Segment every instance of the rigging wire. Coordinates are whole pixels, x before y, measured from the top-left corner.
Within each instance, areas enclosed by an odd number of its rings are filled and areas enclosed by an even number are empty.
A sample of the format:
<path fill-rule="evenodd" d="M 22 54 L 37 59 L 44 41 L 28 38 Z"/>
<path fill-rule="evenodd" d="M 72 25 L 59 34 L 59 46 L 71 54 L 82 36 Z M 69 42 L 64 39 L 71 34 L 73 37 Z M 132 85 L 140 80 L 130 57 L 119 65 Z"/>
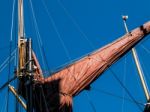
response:
<path fill-rule="evenodd" d="M 150 50 L 147 48 L 142 44 L 141 43 L 141 47 L 149 54 L 150 54 Z"/>
<path fill-rule="evenodd" d="M 148 53 L 150 56 L 150 50 L 147 48 L 142 44 L 140 44 L 142 49 Z M 149 81 L 147 82 L 150 82 L 150 78 L 148 74 L 149 74 L 147 70 L 145 69 L 146 74 L 145 75 Z M 145 67 L 146 69 L 145 65 L 145 63 L 144 65 L 141 61 L 141 63 L 144 69 Z"/>
<path fill-rule="evenodd" d="M 34 11 L 32 1 L 30 0 L 29 2 L 30 4 L 32 15 L 34 23 L 34 25 L 36 32 L 38 43 L 39 46 L 42 59 L 43 65 L 45 65 L 44 60 L 45 59 L 46 64 L 48 71 L 50 67 L 49 68 L 48 62 L 46 56 L 45 50 L 44 49 L 43 44 L 40 33 L 39 34 L 39 29 L 37 23 Z M 47 102 L 45 98 L 44 91 L 43 93 L 43 88 L 41 85 L 42 94 L 42 98 L 43 96 L 45 106 L 47 109 L 48 112 Z M 37 98 L 36 95 L 35 97 Z"/>
<path fill-rule="evenodd" d="M 18 44 L 17 46 L 18 41 L 17 34 L 18 32 L 17 27 L 18 17 L 16 13 L 15 14 L 14 28 L 14 37 L 15 49 L 16 47 L 18 51 Z M 18 98 L 15 98 L 14 103 L 15 107 L 14 110 L 15 112 L 19 112 L 19 103 L 17 99 Z M 15 52 L 14 57 L 15 57 L 14 60 L 14 68 L 16 72 L 17 70 L 17 52 Z M 19 88 L 19 81 L 17 78 L 14 82 L 14 84 L 17 91 Z M 15 8 L 15 11 L 17 11 L 17 5 Z M 15 73 L 14 75 L 16 75 Z M 25 29 L 25 28 L 24 27 L 24 29 Z"/>
<path fill-rule="evenodd" d="M 142 106 L 139 106 L 138 102 L 137 102 L 128 89 L 121 81 L 119 78 L 111 68 L 107 69 L 111 72 L 114 77 L 118 82 L 124 89 L 130 97 L 134 102 L 141 112 L 144 110 L 140 107 Z"/>
<path fill-rule="evenodd" d="M 48 70 L 50 69 L 46 56 L 46 55 L 43 44 L 39 30 L 36 19 L 33 7 L 32 1 L 30 0 L 29 3 L 30 1 L 30 6 L 32 14 L 32 17 L 34 22 L 33 26 L 34 25 L 37 37 L 37 39 L 39 47 L 42 60 L 43 65 L 46 66 Z M 46 64 L 47 65 L 45 65 L 45 64 Z"/>
<path fill-rule="evenodd" d="M 83 31 L 80 26 L 76 21 L 72 15 L 71 15 L 67 9 L 60 0 L 57 0 L 58 3 L 62 8 L 66 14 L 70 19 L 75 26 L 78 30 L 83 36 L 84 39 L 88 42 L 92 49 L 96 48 L 95 47 L 95 46 L 88 38 L 88 37 Z"/>
<path fill-rule="evenodd" d="M 125 57 L 124 64 L 124 68 L 123 81 L 124 86 L 125 85 L 126 79 L 126 61 L 127 63 L 126 58 L 126 54 Z M 122 92 L 123 97 L 122 104 L 122 112 L 124 112 L 124 108 L 125 100 L 125 90 L 123 88 L 123 94 Z"/>
<path fill-rule="evenodd" d="M 32 14 L 33 22 L 36 33 L 38 43 L 39 49 L 41 55 L 42 61 L 44 68 L 46 67 L 45 63 L 44 62 L 44 58 L 42 54 L 42 48 L 41 50 L 42 43 L 41 38 L 37 24 L 37 23 L 34 11 L 33 7 L 32 2 L 33 1 L 29 0 L 31 10 Z"/>
<path fill-rule="evenodd" d="M 10 48 L 10 45 L 4 45 L 6 46 L 2 46 L 1 45 L 0 50 L 4 50 Z M 12 46 L 14 46 L 13 44 Z"/>
<path fill-rule="evenodd" d="M 90 99 L 90 95 L 89 97 L 88 92 L 85 92 L 87 97 L 87 100 L 92 108 L 90 108 L 94 111 L 92 112 L 96 112 L 96 109 L 93 103 Z"/>
<path fill-rule="evenodd" d="M 12 48 L 13 34 L 14 20 L 14 16 L 15 2 L 17 0 L 14 0 L 13 3 L 12 15 L 11 26 L 11 30 L 10 34 L 11 32 L 10 37 L 10 43 L 9 56 L 9 60 L 8 73 L 8 79 L 7 79 L 9 83 L 10 78 L 11 68 L 11 52 Z M 10 91 L 8 87 L 7 90 L 7 107 L 6 105 L 7 109 L 6 111 L 8 112 L 9 110 L 9 93 Z"/>
<path fill-rule="evenodd" d="M 145 72 L 144 75 L 146 77 L 148 77 L 144 79 L 146 80 L 147 78 L 149 83 L 150 81 L 150 76 L 147 74 L 149 74 L 145 66 L 145 65 L 141 59 L 140 62 L 141 66 L 143 66 L 143 71 Z M 146 50 L 146 52 L 147 52 L 147 51 Z"/>
<path fill-rule="evenodd" d="M 18 77 L 16 75 L 10 79 L 8 80 L 10 81 L 8 81 L 1 86 L 0 88 L 0 92 L 7 86 L 9 86 L 7 85 Z"/>
<path fill-rule="evenodd" d="M 123 99 L 130 102 L 134 103 L 136 102 L 132 102 L 134 101 L 133 100 L 126 97 L 123 97 L 110 92 L 106 91 L 103 90 L 98 88 L 93 87 L 90 89 L 104 94 L 107 95 L 120 99 Z M 142 101 L 137 101 L 137 103 L 141 105 L 141 106 L 145 106 L 144 103 L 140 102 Z"/>
<path fill-rule="evenodd" d="M 7 63 L 3 65 L 0 69 L 0 74 L 9 64 L 9 62 L 7 62 Z M 14 55 L 12 58 L 11 56 L 10 62 L 14 59 Z"/>
<path fill-rule="evenodd" d="M 9 64 L 9 59 L 11 59 L 11 62 L 14 58 L 14 54 L 16 53 L 17 49 L 15 49 L 11 54 L 11 56 L 7 57 L 4 61 L 0 66 L 0 72 L 2 72 L 5 67 Z"/>
<path fill-rule="evenodd" d="M 137 70 L 135 66 L 134 69 L 134 74 L 137 74 Z M 131 59 L 132 63 L 135 63 L 134 59 L 132 57 Z M 140 78 L 136 77 L 137 82 L 140 80 L 138 79 Z M 141 84 L 137 83 L 140 88 L 141 86 Z M 141 61 L 140 62 L 141 64 Z M 144 73 L 144 75 L 145 75 L 145 74 Z M 142 88 L 141 87 L 141 89 L 142 89 Z"/>
<path fill-rule="evenodd" d="M 59 32 L 55 22 L 52 16 L 50 11 L 48 9 L 46 5 L 43 0 L 41 0 L 42 3 L 47 13 L 49 18 L 56 33 L 58 38 L 59 38 L 60 41 L 63 47 L 67 57 L 69 60 L 70 61 L 71 61 L 71 57 L 67 48 L 62 38 L 61 39 L 61 34 Z"/>
<path fill-rule="evenodd" d="M 150 77 L 148 72 L 147 69 L 144 69 L 145 68 L 146 68 L 144 64 L 141 60 L 140 62 L 141 66 L 143 66 L 143 71 L 146 73 L 144 73 L 145 79 L 146 80 L 147 78 L 148 82 L 150 82 Z"/>
<path fill-rule="evenodd" d="M 3 99 L 5 99 L 3 104 L 2 105 L 1 111 L 0 112 L 6 112 L 6 106 L 7 98 L 7 94 L 5 94 L 5 98 Z"/>

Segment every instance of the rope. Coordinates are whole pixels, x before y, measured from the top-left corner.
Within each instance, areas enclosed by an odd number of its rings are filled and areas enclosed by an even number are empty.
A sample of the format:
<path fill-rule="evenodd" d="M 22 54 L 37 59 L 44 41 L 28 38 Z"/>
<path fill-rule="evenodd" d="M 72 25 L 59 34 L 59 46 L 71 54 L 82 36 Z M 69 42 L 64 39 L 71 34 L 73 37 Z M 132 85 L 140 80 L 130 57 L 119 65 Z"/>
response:
<path fill-rule="evenodd" d="M 45 9 L 52 24 L 57 35 L 57 36 L 61 43 L 64 49 L 66 55 L 70 62 L 71 60 L 71 58 L 68 50 L 67 47 L 66 47 L 64 42 L 63 39 L 62 39 L 57 27 L 56 26 L 55 22 L 52 16 L 51 15 L 50 11 L 48 11 L 48 9 L 46 5 L 43 0 L 41 0 L 42 3 Z"/>
<path fill-rule="evenodd" d="M 148 54 L 150 54 L 150 50 L 146 48 L 142 43 L 141 46 Z"/>
<path fill-rule="evenodd" d="M 92 108 L 93 112 L 96 112 L 96 109 L 92 101 L 91 101 L 89 96 L 87 92 L 86 93 L 87 99 L 89 103 Z"/>
<path fill-rule="evenodd" d="M 126 62 L 126 57 L 125 55 L 124 65 L 124 69 L 123 80 L 123 84 L 125 84 L 126 80 L 126 64 L 127 60 Z M 122 104 L 122 112 L 124 112 L 124 108 L 125 98 L 125 90 L 123 88 L 123 94 L 122 92 L 123 97 Z"/>
<path fill-rule="evenodd" d="M 8 79 L 7 79 L 9 83 L 11 69 L 11 62 L 10 64 L 11 60 L 11 53 L 12 47 L 13 33 L 14 19 L 14 14 L 15 4 L 15 0 L 13 2 L 12 16 L 12 19 L 11 24 L 12 22 L 11 27 L 10 43 L 9 56 L 9 62 L 8 75 Z M 9 112 L 9 91 L 10 91 L 8 87 L 7 89 L 7 112 Z"/>
<path fill-rule="evenodd" d="M 0 68 L 0 73 L 6 68 L 9 63 L 8 61 L 6 64 L 3 64 L 5 65 Z M 10 63 L 14 58 L 14 57 L 15 56 L 11 57 Z"/>
<path fill-rule="evenodd" d="M 15 49 L 11 54 L 11 58 L 10 56 L 6 58 L 2 64 L 0 66 L 0 74 L 2 72 L 4 68 L 8 65 L 9 61 L 10 58 L 12 62 L 13 58 L 14 60 L 14 55 L 13 57 L 14 53 L 18 50 Z"/>
<path fill-rule="evenodd" d="M 42 47 L 40 46 L 43 46 L 42 40 L 40 35 L 37 23 L 34 11 L 32 2 L 33 1 L 29 0 L 30 5 L 32 14 L 33 21 L 34 23 L 34 27 L 36 32 L 38 44 L 41 56 L 43 65 L 45 69 L 46 66 L 44 62 L 45 62 L 44 59 L 43 55 L 42 54 Z"/>
<path fill-rule="evenodd" d="M 0 112 L 6 112 L 6 106 L 7 98 L 7 94 L 5 94 L 5 98 L 3 99 L 5 99 Z"/>
<path fill-rule="evenodd" d="M 141 112 L 144 110 L 139 106 L 139 105 L 137 101 L 135 99 L 130 92 L 126 87 L 121 81 L 118 77 L 112 70 L 113 69 L 109 68 L 110 72 L 112 73 L 114 77 L 124 89 L 130 97 L 134 102 Z"/>
<path fill-rule="evenodd" d="M 94 87 L 90 88 L 93 90 L 104 94 L 107 95 L 120 99 L 123 99 L 130 102 L 134 103 L 133 100 L 132 100 L 128 98 L 117 95 L 113 93 L 109 92 L 99 89 L 98 89 Z M 143 103 L 139 101 L 135 101 L 142 106 L 145 106 L 144 103 Z"/>
<path fill-rule="evenodd" d="M 96 48 L 95 47 L 93 43 L 89 40 L 87 36 L 83 31 L 79 25 L 73 17 L 69 12 L 67 9 L 66 7 L 65 9 L 65 7 L 60 0 L 57 0 L 58 3 L 62 8 L 66 14 L 70 19 L 77 29 L 83 36 L 84 39 L 88 42 L 92 49 Z"/>
<path fill-rule="evenodd" d="M 0 93 L 7 85 L 8 87 L 8 84 L 17 78 L 16 74 L 13 78 L 9 79 L 9 81 L 8 81 L 1 86 L 0 89 Z"/>
<path fill-rule="evenodd" d="M 145 75 L 147 78 L 149 83 L 150 82 L 150 78 L 148 74 L 150 73 L 146 70 L 148 69 L 144 69 L 145 68 L 146 68 L 144 63 L 141 61 L 141 66 L 142 64 L 144 71 L 146 72 Z M 150 54 L 150 50 L 147 48 L 142 44 L 141 43 L 141 47 L 149 54 Z"/>

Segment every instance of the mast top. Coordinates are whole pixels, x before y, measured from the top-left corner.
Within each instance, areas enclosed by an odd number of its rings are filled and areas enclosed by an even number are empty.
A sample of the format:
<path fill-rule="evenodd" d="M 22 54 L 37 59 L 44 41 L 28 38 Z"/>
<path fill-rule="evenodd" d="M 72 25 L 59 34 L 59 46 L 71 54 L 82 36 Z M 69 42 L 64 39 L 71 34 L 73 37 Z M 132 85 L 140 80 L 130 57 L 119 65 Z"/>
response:
<path fill-rule="evenodd" d="M 19 71 L 18 75 L 21 76 L 22 76 L 23 73 L 19 72 L 23 69 L 24 69 L 25 65 L 25 62 L 26 58 L 25 60 L 26 52 L 26 40 L 24 34 L 24 7 L 23 9 L 24 6 L 23 1 L 25 0 L 18 0 L 18 71 Z"/>
<path fill-rule="evenodd" d="M 25 0 L 18 0 L 18 40 L 23 39 L 24 39 L 24 6 L 23 1 Z"/>

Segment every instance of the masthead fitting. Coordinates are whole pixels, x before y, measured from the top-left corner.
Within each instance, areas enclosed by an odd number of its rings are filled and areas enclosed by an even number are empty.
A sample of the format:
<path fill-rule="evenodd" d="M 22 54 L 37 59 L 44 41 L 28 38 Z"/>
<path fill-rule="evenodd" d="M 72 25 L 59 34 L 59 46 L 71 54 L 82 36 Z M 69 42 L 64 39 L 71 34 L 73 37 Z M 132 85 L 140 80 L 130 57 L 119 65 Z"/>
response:
<path fill-rule="evenodd" d="M 128 15 L 124 15 L 123 14 L 122 19 L 126 21 L 128 19 Z"/>

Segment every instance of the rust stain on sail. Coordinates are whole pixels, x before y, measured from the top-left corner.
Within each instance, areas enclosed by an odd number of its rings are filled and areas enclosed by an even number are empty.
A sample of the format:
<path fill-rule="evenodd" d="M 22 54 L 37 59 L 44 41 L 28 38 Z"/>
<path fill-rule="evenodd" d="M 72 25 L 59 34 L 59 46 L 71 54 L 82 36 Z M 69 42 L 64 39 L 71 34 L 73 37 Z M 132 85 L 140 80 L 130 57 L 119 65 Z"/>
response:
<path fill-rule="evenodd" d="M 150 22 L 148 22 L 143 25 L 138 28 L 137 28 L 124 36 L 113 42 L 104 47 L 99 49 L 93 53 L 79 60 L 56 73 L 46 78 L 38 78 L 39 84 L 43 85 L 44 91 L 44 95 L 45 93 L 47 103 L 48 111 L 57 112 L 61 112 L 65 110 L 65 112 L 71 112 L 72 110 L 71 105 L 72 107 L 72 97 L 76 95 L 96 79 L 111 65 L 116 61 L 125 53 L 129 50 L 142 39 L 148 34 L 150 33 Z"/>

